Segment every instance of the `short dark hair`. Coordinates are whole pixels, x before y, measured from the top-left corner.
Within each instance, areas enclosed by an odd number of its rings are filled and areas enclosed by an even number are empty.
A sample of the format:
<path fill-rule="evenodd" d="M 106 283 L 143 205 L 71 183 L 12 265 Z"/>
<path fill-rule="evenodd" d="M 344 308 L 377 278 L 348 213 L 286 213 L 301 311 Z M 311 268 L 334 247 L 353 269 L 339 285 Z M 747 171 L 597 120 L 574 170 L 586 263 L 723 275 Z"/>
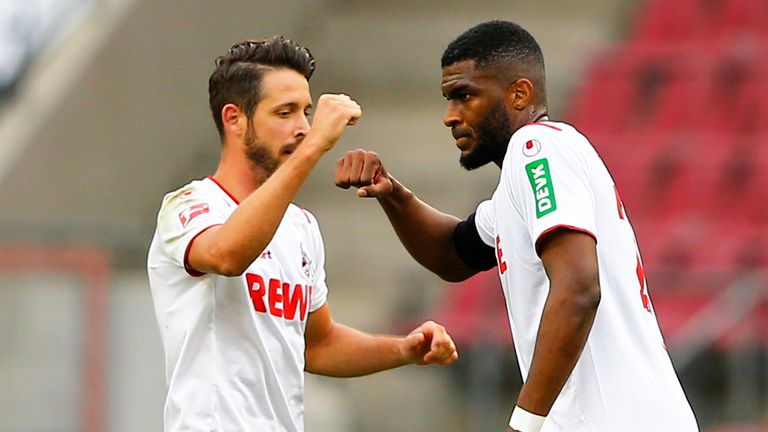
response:
<path fill-rule="evenodd" d="M 248 40 L 234 44 L 226 53 L 215 60 L 216 68 L 209 78 L 209 103 L 212 115 L 220 136 L 224 136 L 223 123 L 220 110 L 228 103 L 236 104 L 250 119 L 261 98 L 261 82 L 264 72 L 271 68 L 286 68 L 294 70 L 309 80 L 315 69 L 315 60 L 308 49 L 282 36 L 275 36 L 265 40 Z"/>
<path fill-rule="evenodd" d="M 539 45 L 531 34 L 519 25 L 508 21 L 495 20 L 476 25 L 462 34 L 449 44 L 441 57 L 441 67 L 446 67 L 465 60 L 475 60 L 476 67 L 484 69 L 496 69 L 500 72 L 526 72 L 533 75 L 526 78 L 536 79 L 540 77 L 543 86 L 544 74 L 544 57 Z"/>

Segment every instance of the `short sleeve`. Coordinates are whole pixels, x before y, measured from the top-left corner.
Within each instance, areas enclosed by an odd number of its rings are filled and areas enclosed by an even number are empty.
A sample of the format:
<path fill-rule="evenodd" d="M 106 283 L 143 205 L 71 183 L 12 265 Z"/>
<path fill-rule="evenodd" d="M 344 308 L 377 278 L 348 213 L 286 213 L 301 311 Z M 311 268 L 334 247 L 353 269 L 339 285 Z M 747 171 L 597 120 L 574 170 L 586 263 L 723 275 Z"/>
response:
<path fill-rule="evenodd" d="M 172 261 L 194 276 L 203 275 L 188 266 L 187 259 L 190 244 L 196 237 L 209 228 L 223 224 L 228 217 L 222 206 L 224 205 L 218 197 L 193 186 L 189 185 L 165 196 L 158 218 L 158 236 L 166 253 Z"/>
<path fill-rule="evenodd" d="M 526 222 L 531 238 L 535 240 L 536 253 L 540 253 L 539 246 L 540 240 L 555 229 L 564 228 L 584 232 L 595 238 L 596 224 L 594 209 L 595 198 L 590 185 L 590 174 L 583 156 L 578 152 L 580 135 L 574 132 L 553 130 L 540 126 L 528 127 L 520 137 L 514 137 L 508 155 L 509 169 L 502 173 L 503 181 L 507 182 L 515 203 Z"/>
<path fill-rule="evenodd" d="M 306 210 L 302 209 L 308 220 L 310 227 L 310 233 L 315 260 L 311 265 L 313 265 L 314 281 L 309 312 L 314 312 L 323 306 L 327 302 L 328 288 L 326 283 L 325 256 L 324 244 L 317 220 L 314 215 Z"/>
<path fill-rule="evenodd" d="M 475 223 L 478 233 L 485 244 L 494 248 L 496 234 L 493 215 L 493 204 L 492 200 L 487 200 L 480 203 L 477 208 L 475 214 Z"/>

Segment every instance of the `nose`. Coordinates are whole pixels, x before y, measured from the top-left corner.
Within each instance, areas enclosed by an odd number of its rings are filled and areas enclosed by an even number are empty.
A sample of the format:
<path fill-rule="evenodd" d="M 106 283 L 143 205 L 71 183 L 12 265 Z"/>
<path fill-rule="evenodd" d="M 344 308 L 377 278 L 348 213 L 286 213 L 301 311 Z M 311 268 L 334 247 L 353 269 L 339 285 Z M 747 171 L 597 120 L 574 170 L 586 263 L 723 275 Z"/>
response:
<path fill-rule="evenodd" d="M 461 123 L 461 117 L 459 111 L 456 107 L 454 103 L 449 102 L 447 106 L 446 111 L 443 118 L 444 125 L 448 127 L 452 127 L 456 125 Z"/>
<path fill-rule="evenodd" d="M 298 136 L 305 136 L 310 129 L 311 128 L 308 117 L 304 114 L 302 114 L 299 119 L 296 126 L 295 135 Z"/>

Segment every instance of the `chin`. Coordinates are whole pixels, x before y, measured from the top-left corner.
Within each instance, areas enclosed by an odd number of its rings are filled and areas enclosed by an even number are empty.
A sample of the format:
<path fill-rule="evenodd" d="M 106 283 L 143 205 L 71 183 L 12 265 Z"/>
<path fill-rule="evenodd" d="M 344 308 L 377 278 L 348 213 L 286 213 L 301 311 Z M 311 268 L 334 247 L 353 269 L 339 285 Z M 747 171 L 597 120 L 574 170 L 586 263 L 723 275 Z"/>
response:
<path fill-rule="evenodd" d="M 493 160 L 485 155 L 473 152 L 466 154 L 462 154 L 459 159 L 459 164 L 465 169 L 469 171 L 479 168 L 487 164 Z"/>

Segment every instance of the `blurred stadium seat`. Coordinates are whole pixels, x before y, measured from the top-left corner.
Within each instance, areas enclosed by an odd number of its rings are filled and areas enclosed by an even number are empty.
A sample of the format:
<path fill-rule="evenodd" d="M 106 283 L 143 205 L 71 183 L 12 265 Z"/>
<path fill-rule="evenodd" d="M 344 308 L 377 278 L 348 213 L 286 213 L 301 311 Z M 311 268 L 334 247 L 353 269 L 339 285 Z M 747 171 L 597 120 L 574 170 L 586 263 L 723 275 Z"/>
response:
<path fill-rule="evenodd" d="M 648 0 L 644 4 L 638 17 L 633 34 L 630 38 L 629 44 L 650 44 L 657 43 L 666 44 L 670 41 L 682 42 L 705 39 L 710 35 L 708 23 L 710 18 L 709 7 L 710 2 L 702 0 L 678 0 L 674 1 L 656 0 Z"/>
<path fill-rule="evenodd" d="M 768 2 L 761 0 L 739 0 L 737 1 L 729 1 L 723 2 L 722 13 L 719 20 L 720 25 L 718 28 L 721 37 L 746 34 L 750 36 L 754 34 L 765 37 L 768 36 Z"/>

